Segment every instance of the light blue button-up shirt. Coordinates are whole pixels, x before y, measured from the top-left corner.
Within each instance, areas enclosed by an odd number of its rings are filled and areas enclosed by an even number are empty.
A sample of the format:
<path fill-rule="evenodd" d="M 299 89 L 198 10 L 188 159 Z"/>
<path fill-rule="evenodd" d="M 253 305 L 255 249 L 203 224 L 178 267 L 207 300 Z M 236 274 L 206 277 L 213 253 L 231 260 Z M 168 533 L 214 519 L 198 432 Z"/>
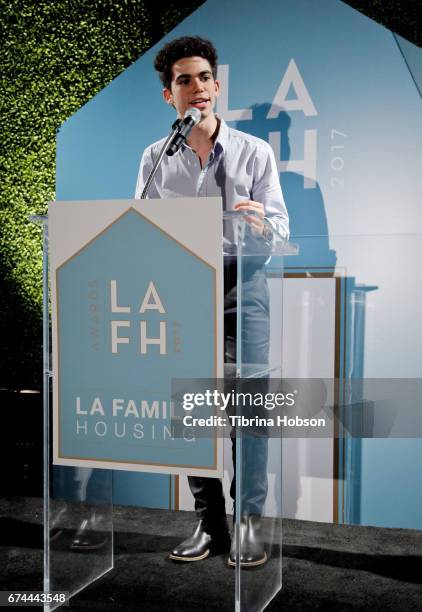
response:
<path fill-rule="evenodd" d="M 222 196 L 224 210 L 231 211 L 236 203 L 246 200 L 252 200 L 262 203 L 265 208 L 265 215 L 279 235 L 286 239 L 289 235 L 289 220 L 279 180 L 279 175 L 273 152 L 269 144 L 258 138 L 231 128 L 221 119 L 219 131 L 213 147 L 203 168 L 197 155 L 187 144 L 183 144 L 173 157 L 165 155 L 150 187 L 147 198 L 205 197 Z M 146 181 L 165 141 L 162 139 L 146 148 L 142 156 L 136 189 L 135 198 L 140 198 Z"/>

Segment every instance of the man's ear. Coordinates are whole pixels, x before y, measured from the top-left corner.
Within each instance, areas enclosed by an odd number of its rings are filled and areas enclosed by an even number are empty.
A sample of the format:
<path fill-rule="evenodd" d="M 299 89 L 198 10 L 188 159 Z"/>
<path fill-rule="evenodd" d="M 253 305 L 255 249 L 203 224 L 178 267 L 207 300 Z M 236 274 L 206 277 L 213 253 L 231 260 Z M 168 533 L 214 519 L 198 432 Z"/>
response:
<path fill-rule="evenodd" d="M 218 97 L 220 93 L 220 82 L 219 80 L 215 80 L 215 93 L 216 97 Z"/>
<path fill-rule="evenodd" d="M 173 105 L 173 97 L 170 89 L 166 88 L 164 88 L 162 92 L 163 96 L 164 99 L 167 104 L 169 104 Z"/>

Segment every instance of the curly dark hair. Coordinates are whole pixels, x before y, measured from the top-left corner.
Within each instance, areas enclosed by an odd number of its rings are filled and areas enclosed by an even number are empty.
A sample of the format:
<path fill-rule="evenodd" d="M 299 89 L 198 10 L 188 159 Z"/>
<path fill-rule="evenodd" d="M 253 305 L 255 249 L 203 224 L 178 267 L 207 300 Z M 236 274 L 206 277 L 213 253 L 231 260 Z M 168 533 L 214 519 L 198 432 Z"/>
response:
<path fill-rule="evenodd" d="M 193 37 L 180 37 L 166 44 L 157 54 L 154 63 L 154 67 L 159 74 L 161 82 L 165 88 L 171 89 L 172 73 L 172 68 L 175 62 L 183 58 L 197 56 L 208 60 L 211 67 L 214 80 L 217 76 L 217 53 L 213 44 L 209 40 L 197 36 Z"/>

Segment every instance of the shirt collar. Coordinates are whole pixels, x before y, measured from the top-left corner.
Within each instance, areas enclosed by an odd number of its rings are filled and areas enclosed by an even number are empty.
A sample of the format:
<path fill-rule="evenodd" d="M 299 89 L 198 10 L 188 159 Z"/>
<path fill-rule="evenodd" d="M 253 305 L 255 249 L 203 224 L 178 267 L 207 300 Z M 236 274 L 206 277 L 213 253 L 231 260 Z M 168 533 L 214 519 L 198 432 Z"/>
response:
<path fill-rule="evenodd" d="M 212 152 L 217 155 L 220 149 L 225 152 L 228 143 L 229 133 L 229 129 L 226 123 L 222 118 L 218 117 L 219 121 L 220 121 L 220 125 L 217 137 L 215 141 L 214 146 Z M 179 149 L 178 154 L 182 150 L 191 148 L 184 142 Z"/>
<path fill-rule="evenodd" d="M 224 151 L 226 150 L 228 141 L 229 131 L 228 127 L 226 123 L 223 118 L 217 117 L 220 121 L 220 126 L 219 130 L 214 146 L 214 150 L 216 150 L 217 144 Z"/>

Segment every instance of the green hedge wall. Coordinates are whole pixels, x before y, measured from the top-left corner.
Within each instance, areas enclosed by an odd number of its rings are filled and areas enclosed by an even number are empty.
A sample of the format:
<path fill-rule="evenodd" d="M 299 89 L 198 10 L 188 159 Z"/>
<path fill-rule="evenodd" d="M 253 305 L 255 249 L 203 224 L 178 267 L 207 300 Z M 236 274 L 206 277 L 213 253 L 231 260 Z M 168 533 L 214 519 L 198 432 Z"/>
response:
<path fill-rule="evenodd" d="M 41 229 L 27 222 L 29 214 L 45 214 L 47 201 L 54 199 L 55 171 L 55 138 L 57 128 L 82 105 L 99 91 L 203 1 L 188 1 L 182 6 L 174 2 L 150 2 L 138 0 L 0 0 L 1 87 L 0 96 L 0 171 L 1 175 L 0 210 L 0 388 L 19 389 L 40 389 L 42 384 L 41 338 L 41 282 L 42 266 Z"/>
<path fill-rule="evenodd" d="M 46 213 L 46 202 L 54 198 L 55 168 L 55 134 L 59 125 L 186 16 L 205 0 L 187 0 L 183 3 L 161 0 L 0 0 L 0 58 L 1 74 L 0 105 L 0 311 L 0 389 L 40 388 L 42 383 L 41 340 L 41 273 L 42 261 L 40 229 L 27 222 L 28 215 Z M 349 0 L 349 4 L 418 44 L 421 39 L 419 23 L 420 0 Z"/>

